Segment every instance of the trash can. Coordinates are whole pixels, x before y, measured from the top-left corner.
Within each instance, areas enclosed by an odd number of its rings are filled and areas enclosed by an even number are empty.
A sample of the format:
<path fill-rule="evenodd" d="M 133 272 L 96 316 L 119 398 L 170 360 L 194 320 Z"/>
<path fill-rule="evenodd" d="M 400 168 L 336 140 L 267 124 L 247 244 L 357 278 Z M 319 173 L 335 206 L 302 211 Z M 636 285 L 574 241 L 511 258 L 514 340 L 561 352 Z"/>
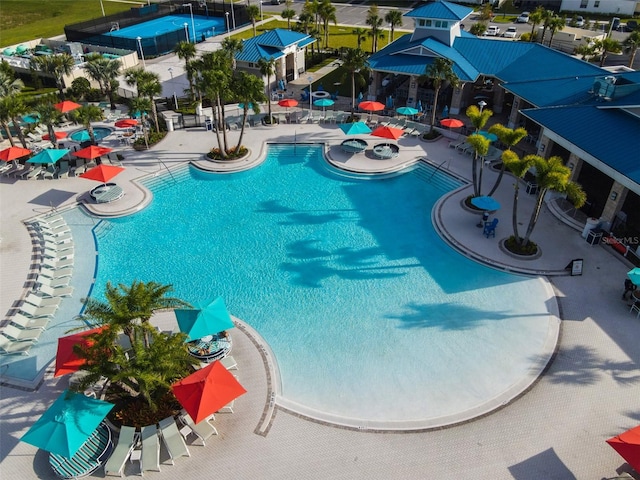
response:
<path fill-rule="evenodd" d="M 589 217 L 586 222 L 585 226 L 582 232 L 581 236 L 586 239 L 588 235 L 589 231 L 593 230 L 599 226 L 599 219 L 593 217 Z"/>
<path fill-rule="evenodd" d="M 166 118 L 165 120 L 168 132 L 172 132 L 174 131 L 174 127 L 173 118 Z"/>
<path fill-rule="evenodd" d="M 598 228 L 594 228 L 596 229 L 589 230 L 587 236 L 586 241 L 591 245 L 597 245 L 601 242 L 603 235 L 604 231 Z"/>
<path fill-rule="evenodd" d="M 205 121 L 205 126 L 207 131 L 213 131 L 213 124 L 211 119 L 207 118 Z"/>

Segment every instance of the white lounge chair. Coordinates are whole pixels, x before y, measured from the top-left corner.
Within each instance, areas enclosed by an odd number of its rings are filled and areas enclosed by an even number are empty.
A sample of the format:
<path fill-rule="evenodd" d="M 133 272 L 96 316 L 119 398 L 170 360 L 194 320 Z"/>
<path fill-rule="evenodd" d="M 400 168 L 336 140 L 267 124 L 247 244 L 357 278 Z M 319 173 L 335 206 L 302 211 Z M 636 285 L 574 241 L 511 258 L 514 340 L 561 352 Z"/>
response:
<path fill-rule="evenodd" d="M 73 262 L 74 264 L 73 258 L 70 258 L 58 260 L 51 258 L 44 258 L 43 261 L 43 266 L 50 269 L 57 269 L 68 268 L 73 267 Z"/>
<path fill-rule="evenodd" d="M 141 475 L 143 475 L 145 471 L 149 470 L 160 471 L 160 446 L 158 432 L 156 425 L 152 425 L 148 426 L 141 427 L 142 451 L 140 462 Z"/>
<path fill-rule="evenodd" d="M 220 361 L 224 367 L 228 370 L 237 370 L 237 363 L 234 358 L 233 356 L 229 355 L 220 360 Z"/>
<path fill-rule="evenodd" d="M 68 277 L 72 276 L 73 272 L 72 268 L 67 267 L 67 268 L 54 269 L 43 266 L 39 272 L 39 276 L 41 276 L 52 279 L 56 279 Z"/>
<path fill-rule="evenodd" d="M 65 234 L 70 233 L 70 227 L 65 223 L 59 223 L 61 224 L 56 224 L 52 226 L 45 224 L 36 224 L 38 229 L 39 229 L 45 234 L 49 236 L 57 237 Z"/>
<path fill-rule="evenodd" d="M 68 233 L 57 235 L 53 235 L 43 232 L 42 236 L 45 241 L 50 243 L 59 245 L 60 244 L 71 242 L 74 240 L 70 233 Z"/>
<path fill-rule="evenodd" d="M 26 176 L 27 179 L 30 180 L 36 179 L 44 173 L 45 169 L 41 166 L 36 166 L 27 173 Z"/>
<path fill-rule="evenodd" d="M 50 306 L 44 307 L 37 307 L 28 303 L 23 303 L 20 307 L 20 312 L 28 316 L 33 318 L 52 317 L 57 309 L 57 307 Z"/>
<path fill-rule="evenodd" d="M 180 433 L 173 417 L 167 417 L 159 422 L 159 427 L 163 441 L 169 454 L 171 463 L 175 464 L 174 460 L 181 456 L 190 456 L 190 453 L 183 438 Z"/>
<path fill-rule="evenodd" d="M 188 413 L 185 412 L 180 415 L 180 419 L 184 425 L 184 427 L 180 429 L 180 432 L 186 440 L 189 434 L 193 434 L 202 441 L 202 446 L 206 446 L 206 439 L 214 435 L 218 435 L 217 429 L 209 423 L 207 418 L 196 424 Z"/>
<path fill-rule="evenodd" d="M 66 277 L 62 278 L 52 279 L 39 275 L 36 282 L 42 285 L 46 285 L 53 288 L 68 287 L 70 282 L 70 277 Z M 32 301 L 28 303 L 33 303 Z"/>
<path fill-rule="evenodd" d="M 43 255 L 48 258 L 51 258 L 59 260 L 63 259 L 72 258 L 74 257 L 74 247 L 58 250 L 50 248 L 44 248 Z"/>
<path fill-rule="evenodd" d="M 6 337 L 0 334 L 0 351 L 5 354 L 11 354 L 18 353 L 23 355 L 27 355 L 33 343 L 25 341 L 13 341 Z"/>
<path fill-rule="evenodd" d="M 124 467 L 137 441 L 136 436 L 136 430 L 134 427 L 121 425 L 118 442 L 111 455 L 105 464 L 105 475 L 123 476 Z"/>
<path fill-rule="evenodd" d="M 41 285 L 38 290 L 45 296 L 56 297 L 65 297 L 73 295 L 73 287 L 60 287 L 56 288 L 50 287 L 46 285 Z"/>
<path fill-rule="evenodd" d="M 49 216 L 45 217 L 38 220 L 38 224 L 41 226 L 45 226 L 52 227 L 58 226 L 62 224 L 66 224 L 66 220 L 58 214 L 56 214 Z"/>
<path fill-rule="evenodd" d="M 50 321 L 50 318 L 30 318 L 23 315 L 19 313 L 17 313 L 10 318 L 10 322 L 21 328 L 26 329 L 39 329 L 44 330 Z"/>
<path fill-rule="evenodd" d="M 230 403 L 218 410 L 218 413 L 234 413 L 234 409 L 233 411 L 235 400 L 232 400 Z"/>
<path fill-rule="evenodd" d="M 45 240 L 44 245 L 45 249 L 47 249 L 51 251 L 55 251 L 60 252 L 71 249 L 73 249 L 74 245 L 73 241 L 69 241 L 65 243 L 54 243 L 48 240 Z"/>
<path fill-rule="evenodd" d="M 47 298 L 39 296 L 33 293 L 29 293 L 25 298 L 25 302 L 26 302 L 37 307 L 58 307 L 61 302 L 61 298 Z"/>
<path fill-rule="evenodd" d="M 61 161 L 60 163 L 60 167 L 57 173 L 57 178 L 67 178 L 70 170 L 68 161 Z"/>
<path fill-rule="evenodd" d="M 43 330 L 37 329 L 21 329 L 14 325 L 9 324 L 9 325 L 4 326 L 0 332 L 3 335 L 8 338 L 15 341 L 29 341 L 33 342 L 37 341 Z"/>

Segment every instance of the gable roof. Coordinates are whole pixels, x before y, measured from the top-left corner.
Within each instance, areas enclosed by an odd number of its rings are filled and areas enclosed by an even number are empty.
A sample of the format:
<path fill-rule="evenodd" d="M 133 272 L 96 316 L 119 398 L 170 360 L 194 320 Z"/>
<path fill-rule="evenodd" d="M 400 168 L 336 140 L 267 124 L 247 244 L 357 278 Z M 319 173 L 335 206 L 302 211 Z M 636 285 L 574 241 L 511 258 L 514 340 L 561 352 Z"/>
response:
<path fill-rule="evenodd" d="M 247 39 L 243 41 L 243 50 L 235 56 L 237 61 L 252 63 L 257 63 L 262 59 L 266 60 L 277 59 L 285 55 L 283 52 L 286 48 L 296 45 L 299 49 L 317 40 L 307 34 L 281 29 L 274 29 L 252 38 Z"/>
<path fill-rule="evenodd" d="M 443 1 L 438 0 L 428 2 L 405 14 L 406 17 L 423 18 L 439 19 L 459 21 L 464 19 L 473 12 L 473 9 L 464 6 Z"/>

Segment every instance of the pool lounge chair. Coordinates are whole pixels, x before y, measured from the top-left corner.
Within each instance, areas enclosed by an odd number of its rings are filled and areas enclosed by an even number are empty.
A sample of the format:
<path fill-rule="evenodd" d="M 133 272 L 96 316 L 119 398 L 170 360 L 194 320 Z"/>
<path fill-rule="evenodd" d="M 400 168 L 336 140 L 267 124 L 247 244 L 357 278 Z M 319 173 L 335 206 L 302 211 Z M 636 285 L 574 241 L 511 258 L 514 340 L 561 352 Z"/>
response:
<path fill-rule="evenodd" d="M 73 258 L 69 258 L 58 260 L 51 258 L 46 258 L 43 260 L 43 264 L 46 268 L 55 269 L 59 269 L 67 267 L 69 268 L 73 266 L 74 261 Z"/>
<path fill-rule="evenodd" d="M 229 355 L 220 360 L 220 361 L 224 367 L 228 370 L 237 370 L 237 363 L 234 358 L 233 356 Z"/>
<path fill-rule="evenodd" d="M 14 325 L 10 324 L 3 327 L 0 331 L 4 336 L 12 340 L 17 341 L 25 341 L 36 342 L 43 331 L 39 329 L 21 329 Z"/>
<path fill-rule="evenodd" d="M 230 403 L 218 410 L 218 413 L 234 413 L 234 408 L 235 400 L 232 400 Z"/>
<path fill-rule="evenodd" d="M 35 227 L 39 230 L 45 235 L 52 237 L 59 237 L 64 235 L 70 233 L 70 227 L 65 223 L 62 223 L 51 226 L 46 224 L 39 224 Z"/>
<path fill-rule="evenodd" d="M 73 238 L 70 233 L 64 233 L 56 235 L 48 234 L 50 233 L 43 232 L 43 237 L 44 241 L 53 244 L 58 245 L 66 243 L 72 242 Z"/>
<path fill-rule="evenodd" d="M 26 179 L 28 180 L 32 180 L 36 179 L 44 173 L 45 169 L 41 166 L 37 166 L 32 169 L 26 174 Z"/>
<path fill-rule="evenodd" d="M 57 173 L 57 178 L 67 178 L 70 170 L 68 161 L 61 161 L 60 163 L 60 167 Z"/>
<path fill-rule="evenodd" d="M 132 452 L 137 442 L 135 427 L 127 426 L 120 426 L 120 432 L 118 442 L 111 455 L 105 464 L 105 475 L 123 476 L 124 467 Z"/>
<path fill-rule="evenodd" d="M 43 295 L 53 297 L 67 297 L 72 295 L 74 288 L 72 287 L 59 287 L 55 288 L 44 285 L 39 286 L 39 290 Z"/>
<path fill-rule="evenodd" d="M 54 249 L 47 247 L 43 250 L 43 255 L 48 258 L 61 259 L 69 258 L 73 258 L 74 254 L 74 248 L 70 247 L 62 249 Z"/>
<path fill-rule="evenodd" d="M 45 267 L 43 266 L 39 272 L 39 276 L 41 276 L 52 279 L 56 279 L 60 278 L 71 277 L 73 273 L 73 269 L 68 267 L 64 268 L 60 268 L 58 269 Z"/>
<path fill-rule="evenodd" d="M 158 432 L 156 425 L 143 426 L 141 429 L 142 453 L 140 459 L 140 470 L 142 475 L 149 470 L 160 471 L 160 446 Z"/>
<path fill-rule="evenodd" d="M 180 431 L 180 432 L 186 440 L 189 434 L 193 434 L 202 441 L 202 446 L 206 446 L 206 439 L 207 439 L 214 435 L 218 435 L 217 429 L 209 423 L 207 418 L 196 424 L 188 413 L 185 412 L 181 414 L 180 419 L 184 426 Z"/>
<path fill-rule="evenodd" d="M 55 313 L 58 307 L 51 306 L 41 307 L 37 307 L 28 303 L 24 303 L 19 307 L 19 311 L 29 317 L 35 318 L 52 317 Z"/>
<path fill-rule="evenodd" d="M 23 315 L 17 312 L 13 317 L 10 318 L 11 323 L 22 329 L 39 329 L 44 330 L 47 326 L 50 321 L 50 318 L 30 318 Z"/>
<path fill-rule="evenodd" d="M 26 302 L 37 307 L 58 307 L 61 302 L 61 298 L 47 298 L 39 296 L 33 293 L 29 293 L 25 298 L 25 302 Z"/>
<path fill-rule="evenodd" d="M 113 449 L 110 430 L 103 422 L 91 435 L 88 439 L 71 458 L 64 457 L 60 455 L 51 453 L 49 456 L 49 462 L 56 476 L 63 479 L 74 479 L 86 477 L 100 468 L 104 463 Z"/>
<path fill-rule="evenodd" d="M 174 460 L 181 456 L 190 456 L 190 453 L 183 438 L 178 429 L 175 421 L 173 417 L 167 417 L 159 422 L 159 429 L 161 433 L 161 436 L 169 454 L 170 458 L 171 464 L 175 464 Z"/>
<path fill-rule="evenodd" d="M 36 283 L 48 286 L 53 288 L 68 287 L 70 282 L 70 277 L 59 278 L 57 279 L 50 279 L 46 277 L 42 276 L 38 276 Z M 28 303 L 33 303 L 32 301 Z"/>
<path fill-rule="evenodd" d="M 3 335 L 0 335 L 0 352 L 4 354 L 16 354 L 29 355 L 29 351 L 33 344 L 33 342 L 19 341 L 19 342 L 11 340 Z"/>

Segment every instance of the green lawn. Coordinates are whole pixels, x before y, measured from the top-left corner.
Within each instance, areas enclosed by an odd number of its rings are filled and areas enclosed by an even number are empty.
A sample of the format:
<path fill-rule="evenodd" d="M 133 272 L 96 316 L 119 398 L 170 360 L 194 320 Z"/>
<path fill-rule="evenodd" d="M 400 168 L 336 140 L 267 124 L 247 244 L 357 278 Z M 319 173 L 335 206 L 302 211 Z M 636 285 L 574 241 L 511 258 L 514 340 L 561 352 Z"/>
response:
<path fill-rule="evenodd" d="M 41 37 L 51 37 L 64 34 L 64 26 L 103 16 L 99 0 L 0 0 L 0 46 L 6 46 Z M 103 0 L 104 9 L 107 15 L 130 9 L 134 4 L 111 2 L 107 0 Z"/>

